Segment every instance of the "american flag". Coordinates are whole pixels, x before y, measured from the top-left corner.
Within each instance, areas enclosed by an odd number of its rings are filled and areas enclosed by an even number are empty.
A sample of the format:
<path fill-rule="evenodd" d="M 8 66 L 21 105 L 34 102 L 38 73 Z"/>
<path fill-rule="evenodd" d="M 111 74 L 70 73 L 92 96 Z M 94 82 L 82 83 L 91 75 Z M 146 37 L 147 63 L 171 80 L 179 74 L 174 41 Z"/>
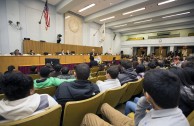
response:
<path fill-rule="evenodd" d="M 49 10 L 47 2 L 47 0 L 46 1 L 44 9 L 44 12 L 43 10 L 45 19 L 45 24 L 46 26 L 45 27 L 47 31 L 48 27 L 50 27 L 50 21 Z"/>

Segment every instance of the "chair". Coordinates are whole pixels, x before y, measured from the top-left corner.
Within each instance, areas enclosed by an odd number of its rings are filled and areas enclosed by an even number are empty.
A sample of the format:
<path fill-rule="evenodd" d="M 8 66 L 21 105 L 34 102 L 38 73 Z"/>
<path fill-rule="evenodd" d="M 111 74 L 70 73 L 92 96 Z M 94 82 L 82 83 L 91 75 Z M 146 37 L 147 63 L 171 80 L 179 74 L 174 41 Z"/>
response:
<path fill-rule="evenodd" d="M 98 76 L 101 76 L 106 75 L 106 71 L 99 71 L 98 74 Z"/>
<path fill-rule="evenodd" d="M 120 103 L 124 103 L 130 99 L 133 95 L 137 87 L 140 80 L 133 82 L 129 82 L 126 84 L 124 85 L 127 85 L 127 90 L 126 91 L 121 98 Z"/>
<path fill-rule="evenodd" d="M 96 75 L 97 77 L 96 72 L 92 73 L 90 73 L 91 78 L 92 77 L 96 77 Z"/>
<path fill-rule="evenodd" d="M 0 100 L 4 98 L 6 96 L 4 94 L 0 94 Z"/>
<path fill-rule="evenodd" d="M 90 113 L 94 113 L 94 115 L 97 111 L 101 102 L 103 95 L 103 93 L 100 93 L 95 96 L 91 98 L 84 100 L 79 101 L 75 101 L 67 102 L 64 109 L 63 126 L 79 126 L 81 124 L 82 120 L 85 115 L 85 114 Z"/>
<path fill-rule="evenodd" d="M 42 112 L 33 116 L 32 116 L 22 119 L 14 121 L 7 122 L 3 123 L 0 123 L 0 126 L 59 126 L 60 122 L 60 118 L 62 109 L 60 105 L 57 105 L 51 108 L 49 108 Z"/>
<path fill-rule="evenodd" d="M 50 94 L 48 95 L 53 96 L 55 94 L 56 88 L 55 86 L 50 86 L 52 87 L 47 87 L 43 88 L 35 89 L 35 93 L 42 94 Z"/>
<path fill-rule="evenodd" d="M 106 80 L 106 76 L 102 75 L 104 76 L 98 76 L 97 80 L 101 80 L 102 81 Z"/>
<path fill-rule="evenodd" d="M 38 74 L 29 74 L 28 76 L 32 77 L 33 79 L 33 80 L 41 78 L 40 77 L 40 75 Z"/>
<path fill-rule="evenodd" d="M 127 85 L 123 85 L 123 86 L 113 89 L 107 90 L 104 92 L 102 101 L 100 106 L 104 103 L 108 103 L 110 106 L 115 107 L 118 105 L 121 98 L 126 91 L 127 89 Z M 100 109 L 99 107 L 98 114 L 100 114 Z"/>
<path fill-rule="evenodd" d="M 190 126 L 194 126 L 194 109 L 188 116 L 187 118 L 190 125 Z"/>
<path fill-rule="evenodd" d="M 90 82 L 91 80 L 91 82 L 96 84 L 97 78 L 98 77 L 93 77 L 88 79 Z"/>
<path fill-rule="evenodd" d="M 139 78 L 137 85 L 138 85 L 133 95 L 133 96 L 136 95 L 137 95 L 143 92 L 143 88 L 142 84 L 143 82 L 143 78 L 141 78 L 140 80 Z"/>
<path fill-rule="evenodd" d="M 92 73 L 97 72 L 99 68 L 98 66 L 95 66 L 91 68 L 90 71 Z"/>

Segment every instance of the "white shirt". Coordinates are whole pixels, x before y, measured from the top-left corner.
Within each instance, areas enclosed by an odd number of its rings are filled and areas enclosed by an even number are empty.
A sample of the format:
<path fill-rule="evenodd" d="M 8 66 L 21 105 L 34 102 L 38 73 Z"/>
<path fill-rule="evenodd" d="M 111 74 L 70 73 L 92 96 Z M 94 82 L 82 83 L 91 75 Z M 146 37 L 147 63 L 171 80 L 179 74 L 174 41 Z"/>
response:
<path fill-rule="evenodd" d="M 119 80 L 117 79 L 108 79 L 103 82 L 104 81 L 97 81 L 96 83 L 98 86 L 100 90 L 100 92 L 103 92 L 107 90 L 107 89 L 111 89 L 116 88 L 121 86 L 121 84 Z"/>

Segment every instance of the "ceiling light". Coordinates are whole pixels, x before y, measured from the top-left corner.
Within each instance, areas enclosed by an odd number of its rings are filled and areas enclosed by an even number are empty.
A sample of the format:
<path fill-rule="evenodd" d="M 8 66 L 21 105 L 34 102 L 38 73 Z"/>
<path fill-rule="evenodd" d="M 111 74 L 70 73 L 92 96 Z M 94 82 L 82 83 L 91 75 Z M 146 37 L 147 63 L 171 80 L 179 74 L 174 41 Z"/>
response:
<path fill-rule="evenodd" d="M 70 16 L 66 16 L 65 19 L 71 18 L 70 17 Z"/>
<path fill-rule="evenodd" d="M 176 15 L 171 15 L 163 17 L 161 18 L 167 18 L 177 16 L 188 14 L 191 12 L 183 12 L 185 13 L 174 14 Z"/>
<path fill-rule="evenodd" d="M 158 5 L 162 5 L 165 4 L 176 1 L 177 0 L 169 0 L 162 2 L 158 3 Z"/>
<path fill-rule="evenodd" d="M 86 10 L 94 6 L 95 6 L 94 2 L 93 4 L 91 4 L 79 10 L 78 12 L 81 12 Z"/>
<path fill-rule="evenodd" d="M 115 16 L 110 17 L 106 18 L 100 20 L 100 21 L 104 21 L 109 20 L 115 18 Z"/>
<path fill-rule="evenodd" d="M 123 13 L 122 15 L 126 15 L 129 14 L 140 11 L 145 10 L 145 7 L 141 8 L 131 11 Z"/>
<path fill-rule="evenodd" d="M 113 26 L 117 28 L 118 27 L 122 27 L 128 25 L 126 24 L 122 24 L 124 25 Z"/>
<path fill-rule="evenodd" d="M 136 24 L 146 22 L 152 21 L 152 19 L 147 19 L 149 20 L 138 21 L 140 22 L 134 22 L 134 24 Z"/>

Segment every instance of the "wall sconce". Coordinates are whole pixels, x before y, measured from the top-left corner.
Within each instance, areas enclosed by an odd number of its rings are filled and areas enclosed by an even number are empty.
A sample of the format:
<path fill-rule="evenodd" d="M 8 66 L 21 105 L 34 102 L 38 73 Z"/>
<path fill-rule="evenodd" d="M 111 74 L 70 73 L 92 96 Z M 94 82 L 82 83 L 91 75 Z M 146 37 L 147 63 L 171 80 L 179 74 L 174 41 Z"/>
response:
<path fill-rule="evenodd" d="M 22 30 L 22 26 L 21 28 L 20 23 L 18 20 L 16 23 L 12 23 L 14 22 L 10 20 L 8 22 L 10 26 L 18 30 Z"/>

